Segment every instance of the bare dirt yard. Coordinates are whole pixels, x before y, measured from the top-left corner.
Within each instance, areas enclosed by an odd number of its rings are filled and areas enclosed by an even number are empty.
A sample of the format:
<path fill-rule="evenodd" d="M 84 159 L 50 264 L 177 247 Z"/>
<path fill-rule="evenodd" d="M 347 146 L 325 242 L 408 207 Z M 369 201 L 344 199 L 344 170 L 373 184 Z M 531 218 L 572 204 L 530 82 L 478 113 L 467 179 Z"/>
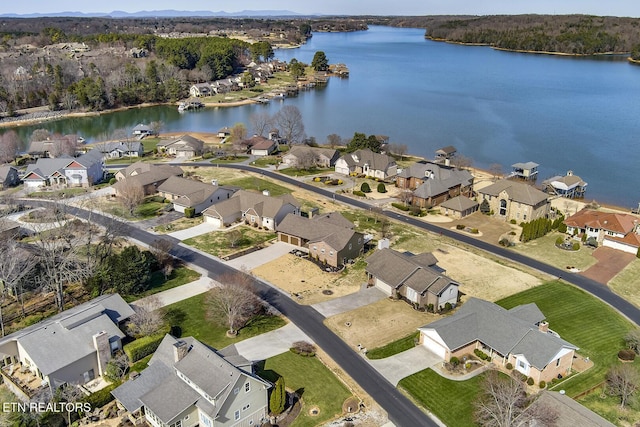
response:
<path fill-rule="evenodd" d="M 389 299 L 385 299 L 376 303 L 365 306 L 352 311 L 333 316 L 325 320 L 325 324 L 335 332 L 346 342 L 354 347 L 359 344 L 370 349 L 382 346 L 414 332 L 419 327 L 437 320 L 442 316 L 414 310 L 410 305 L 403 301 L 393 301 Z"/>

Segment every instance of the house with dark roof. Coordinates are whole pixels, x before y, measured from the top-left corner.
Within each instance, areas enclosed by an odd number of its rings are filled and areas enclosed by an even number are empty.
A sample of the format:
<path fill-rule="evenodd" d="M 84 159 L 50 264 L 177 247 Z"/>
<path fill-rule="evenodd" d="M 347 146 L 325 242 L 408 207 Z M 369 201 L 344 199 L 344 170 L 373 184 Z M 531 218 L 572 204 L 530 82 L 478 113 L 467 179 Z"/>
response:
<path fill-rule="evenodd" d="M 476 201 L 472 200 L 465 196 L 460 195 L 441 203 L 439 207 L 441 214 L 456 219 L 460 219 L 472 214 L 479 209 L 479 205 Z"/>
<path fill-rule="evenodd" d="M 547 194 L 526 183 L 518 181 L 504 179 L 492 184 L 477 191 L 480 199 L 487 201 L 494 215 L 507 221 L 514 220 L 518 222 L 528 222 L 540 218 L 544 218 L 549 214 L 550 208 L 550 204 Z"/>
<path fill-rule="evenodd" d="M 149 136 L 154 134 L 154 133 L 153 129 L 149 126 L 141 123 L 137 125 L 132 129 L 132 135 L 139 137 L 141 139 L 146 136 Z"/>
<path fill-rule="evenodd" d="M 454 314 L 419 328 L 420 336 L 420 344 L 446 361 L 454 357 L 461 358 L 477 349 L 481 350 L 491 357 L 493 364 L 504 366 L 509 363 L 518 371 L 531 378 L 537 383 L 541 381 L 550 382 L 552 379 L 570 374 L 575 352 L 578 347 L 562 339 L 550 329 L 544 315 L 534 303 L 522 305 L 507 310 L 491 302 L 471 297 Z"/>
<path fill-rule="evenodd" d="M 449 166 L 453 157 L 454 157 L 457 152 L 456 148 L 453 146 L 446 146 L 439 149 L 435 151 L 435 163 L 442 163 Z"/>
<path fill-rule="evenodd" d="M 49 388 L 53 392 L 64 383 L 80 385 L 87 384 L 103 375 L 107 364 L 114 352 L 122 348 L 121 340 L 125 337 L 119 326 L 135 312 L 117 293 L 101 296 L 6 336 L 0 339 L 0 357 L 5 361 L 1 372 L 5 383 L 20 398 L 27 401 L 42 388 Z"/>
<path fill-rule="evenodd" d="M 158 151 L 181 158 L 190 158 L 202 155 L 204 147 L 204 141 L 186 134 L 177 139 L 166 141 L 162 141 L 157 144 Z"/>
<path fill-rule="evenodd" d="M 130 141 L 126 142 L 118 141 L 114 141 L 110 142 L 95 144 L 94 147 L 99 150 L 105 157 L 110 159 L 128 157 L 143 157 L 144 153 L 144 149 L 143 144 L 139 141 Z"/>
<path fill-rule="evenodd" d="M 297 145 L 292 147 L 286 154 L 282 156 L 282 163 L 291 167 L 300 167 L 304 168 L 309 167 L 325 167 L 323 168 L 333 167 L 340 156 L 340 152 L 334 149 Z"/>
<path fill-rule="evenodd" d="M 26 187 L 38 187 L 55 185 L 78 186 L 82 186 L 87 187 L 100 182 L 104 178 L 105 167 L 101 150 L 93 149 L 77 158 L 66 157 L 52 158 L 39 158 L 35 164 L 30 164 L 27 168 L 23 181 Z"/>
<path fill-rule="evenodd" d="M 587 183 L 578 176 L 573 174 L 573 171 L 568 171 L 565 176 L 555 176 L 543 181 L 543 188 L 547 193 L 567 198 L 584 198 L 585 193 L 586 191 Z"/>
<path fill-rule="evenodd" d="M 609 247 L 629 253 L 636 254 L 640 245 L 640 220 L 634 215 L 604 212 L 588 209 L 584 209 L 565 219 L 564 222 L 567 226 L 567 234 L 572 235 L 585 235 L 589 238 L 594 238 L 601 246 Z"/>
<path fill-rule="evenodd" d="M 473 186 L 474 178 L 469 171 L 441 164 L 425 161 L 421 161 L 413 164 L 399 173 L 396 180 L 396 186 L 406 190 L 413 190 L 411 201 L 411 205 L 422 207 L 430 207 L 435 206 L 451 198 L 462 195 L 468 197 L 473 196 Z"/>
<path fill-rule="evenodd" d="M 191 97 L 204 97 L 212 95 L 213 90 L 210 83 L 198 83 L 192 85 L 189 90 L 189 93 Z"/>
<path fill-rule="evenodd" d="M 432 253 L 413 254 L 408 252 L 400 252 L 387 248 L 376 251 L 366 259 L 367 265 L 365 269 L 368 277 L 368 283 L 380 289 L 390 297 L 402 299 L 413 305 L 417 309 L 429 309 L 433 311 L 439 311 L 449 304 L 454 307 L 458 301 L 459 291 L 459 284 L 445 275 L 445 271 L 437 266 L 437 260 Z"/>
<path fill-rule="evenodd" d="M 206 222 L 213 224 L 218 228 L 222 228 L 238 221 L 243 221 L 250 225 L 261 226 L 270 230 L 275 230 L 278 224 L 289 214 L 299 215 L 300 208 L 301 204 L 292 196 L 288 194 L 272 197 L 266 193 L 260 193 L 244 190 L 239 190 L 232 195 L 229 199 L 218 202 L 203 211 L 203 215 Z"/>
<path fill-rule="evenodd" d="M 159 194 L 173 203 L 174 210 L 184 213 L 186 208 L 194 208 L 195 214 L 199 214 L 207 208 L 220 201 L 229 199 L 235 191 L 233 188 L 214 185 L 191 179 L 171 175 L 168 179 L 158 186 L 157 190 Z"/>
<path fill-rule="evenodd" d="M 268 420 L 268 391 L 272 384 L 253 374 L 250 362 L 239 356 L 225 356 L 223 351 L 218 351 L 205 345 L 191 336 L 179 339 L 167 334 L 148 363 L 148 367 L 137 376 L 125 382 L 112 392 L 119 405 L 131 413 L 134 417 L 143 418 L 152 426 L 190 427 L 195 426 L 217 427 L 236 426 L 259 426 Z"/>
<path fill-rule="evenodd" d="M 361 255 L 363 251 L 365 240 L 364 235 L 354 230 L 354 225 L 338 212 L 332 212 L 308 218 L 296 215 L 287 215 L 277 227 L 278 240 L 298 246 L 308 248 L 310 257 L 334 267 L 339 267 Z"/>
<path fill-rule="evenodd" d="M 159 186 L 171 176 L 183 176 L 183 170 L 179 167 L 166 164 L 162 165 L 156 165 L 149 163 L 140 161 L 116 172 L 115 177 L 117 181 L 113 186 L 117 196 L 120 189 L 125 187 L 130 184 L 141 187 L 145 196 L 155 194 Z"/>
<path fill-rule="evenodd" d="M 0 166 L 0 189 L 5 189 L 16 186 L 20 183 L 20 178 L 17 169 L 10 165 L 6 164 Z"/>
<path fill-rule="evenodd" d="M 528 162 L 522 162 L 516 163 L 512 165 L 512 171 L 507 178 L 513 178 L 528 181 L 534 181 L 537 179 L 538 171 L 539 164 L 530 161 Z"/>
<path fill-rule="evenodd" d="M 338 159 L 335 164 L 335 172 L 345 175 L 356 174 L 361 174 L 384 180 L 397 175 L 397 166 L 394 158 L 383 154 L 375 153 L 368 149 L 362 149 L 354 152 L 345 154 Z"/>

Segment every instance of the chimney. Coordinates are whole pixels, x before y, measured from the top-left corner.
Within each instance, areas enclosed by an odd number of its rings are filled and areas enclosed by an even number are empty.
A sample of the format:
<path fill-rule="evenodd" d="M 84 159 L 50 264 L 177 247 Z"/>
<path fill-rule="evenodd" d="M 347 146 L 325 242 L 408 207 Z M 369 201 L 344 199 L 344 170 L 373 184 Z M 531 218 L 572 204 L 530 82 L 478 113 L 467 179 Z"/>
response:
<path fill-rule="evenodd" d="M 175 362 L 179 362 L 181 360 L 187 355 L 188 351 L 188 347 L 186 342 L 184 341 L 177 341 L 173 346 L 174 360 Z"/>
<path fill-rule="evenodd" d="M 549 325 L 548 322 L 544 321 L 543 321 L 539 323 L 539 331 L 544 333 L 548 333 L 549 329 Z"/>
<path fill-rule="evenodd" d="M 109 335 L 105 330 L 93 335 L 93 343 L 95 350 L 96 348 L 98 362 L 99 376 L 102 376 L 106 368 L 107 363 L 111 358 L 111 350 L 109 340 Z"/>
<path fill-rule="evenodd" d="M 450 166 L 450 159 L 451 158 L 447 157 L 445 159 L 445 166 Z"/>

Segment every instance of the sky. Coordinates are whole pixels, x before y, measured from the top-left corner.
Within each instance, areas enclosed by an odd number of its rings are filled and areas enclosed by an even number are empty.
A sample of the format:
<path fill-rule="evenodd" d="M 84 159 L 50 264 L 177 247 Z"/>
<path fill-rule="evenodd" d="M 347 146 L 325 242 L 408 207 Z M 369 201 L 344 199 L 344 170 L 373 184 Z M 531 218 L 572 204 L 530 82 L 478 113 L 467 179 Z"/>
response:
<path fill-rule="evenodd" d="M 111 0 L 107 2 L 71 0 L 28 0 L 16 1 L 2 0 L 0 4 L 0 14 L 13 13 L 23 14 L 36 13 L 52 13 L 66 11 L 76 11 L 88 13 L 108 13 L 115 10 L 134 12 L 145 10 L 164 10 L 169 9 L 195 11 L 200 10 L 234 12 L 245 10 L 286 10 L 302 14 L 379 15 L 430 15 L 453 14 L 476 15 L 513 14 L 533 13 L 542 14 L 584 14 L 640 17 L 640 0 L 446 0 L 326 0 L 318 1 L 282 0 L 190 0 L 179 2 L 172 0 Z"/>

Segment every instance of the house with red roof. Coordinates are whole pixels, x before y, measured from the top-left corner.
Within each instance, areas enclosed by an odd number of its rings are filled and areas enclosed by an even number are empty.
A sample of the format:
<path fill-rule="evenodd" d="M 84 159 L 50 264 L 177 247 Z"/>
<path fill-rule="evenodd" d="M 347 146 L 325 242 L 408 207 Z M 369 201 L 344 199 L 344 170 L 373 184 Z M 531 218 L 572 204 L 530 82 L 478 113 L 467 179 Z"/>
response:
<path fill-rule="evenodd" d="M 601 246 L 609 247 L 626 252 L 636 254 L 640 245 L 640 234 L 639 219 L 635 216 L 627 214 L 604 212 L 588 209 L 584 209 L 567 218 L 564 222 L 567 227 L 567 233 L 571 235 L 580 235 L 584 234 L 589 238 L 595 238 Z"/>

